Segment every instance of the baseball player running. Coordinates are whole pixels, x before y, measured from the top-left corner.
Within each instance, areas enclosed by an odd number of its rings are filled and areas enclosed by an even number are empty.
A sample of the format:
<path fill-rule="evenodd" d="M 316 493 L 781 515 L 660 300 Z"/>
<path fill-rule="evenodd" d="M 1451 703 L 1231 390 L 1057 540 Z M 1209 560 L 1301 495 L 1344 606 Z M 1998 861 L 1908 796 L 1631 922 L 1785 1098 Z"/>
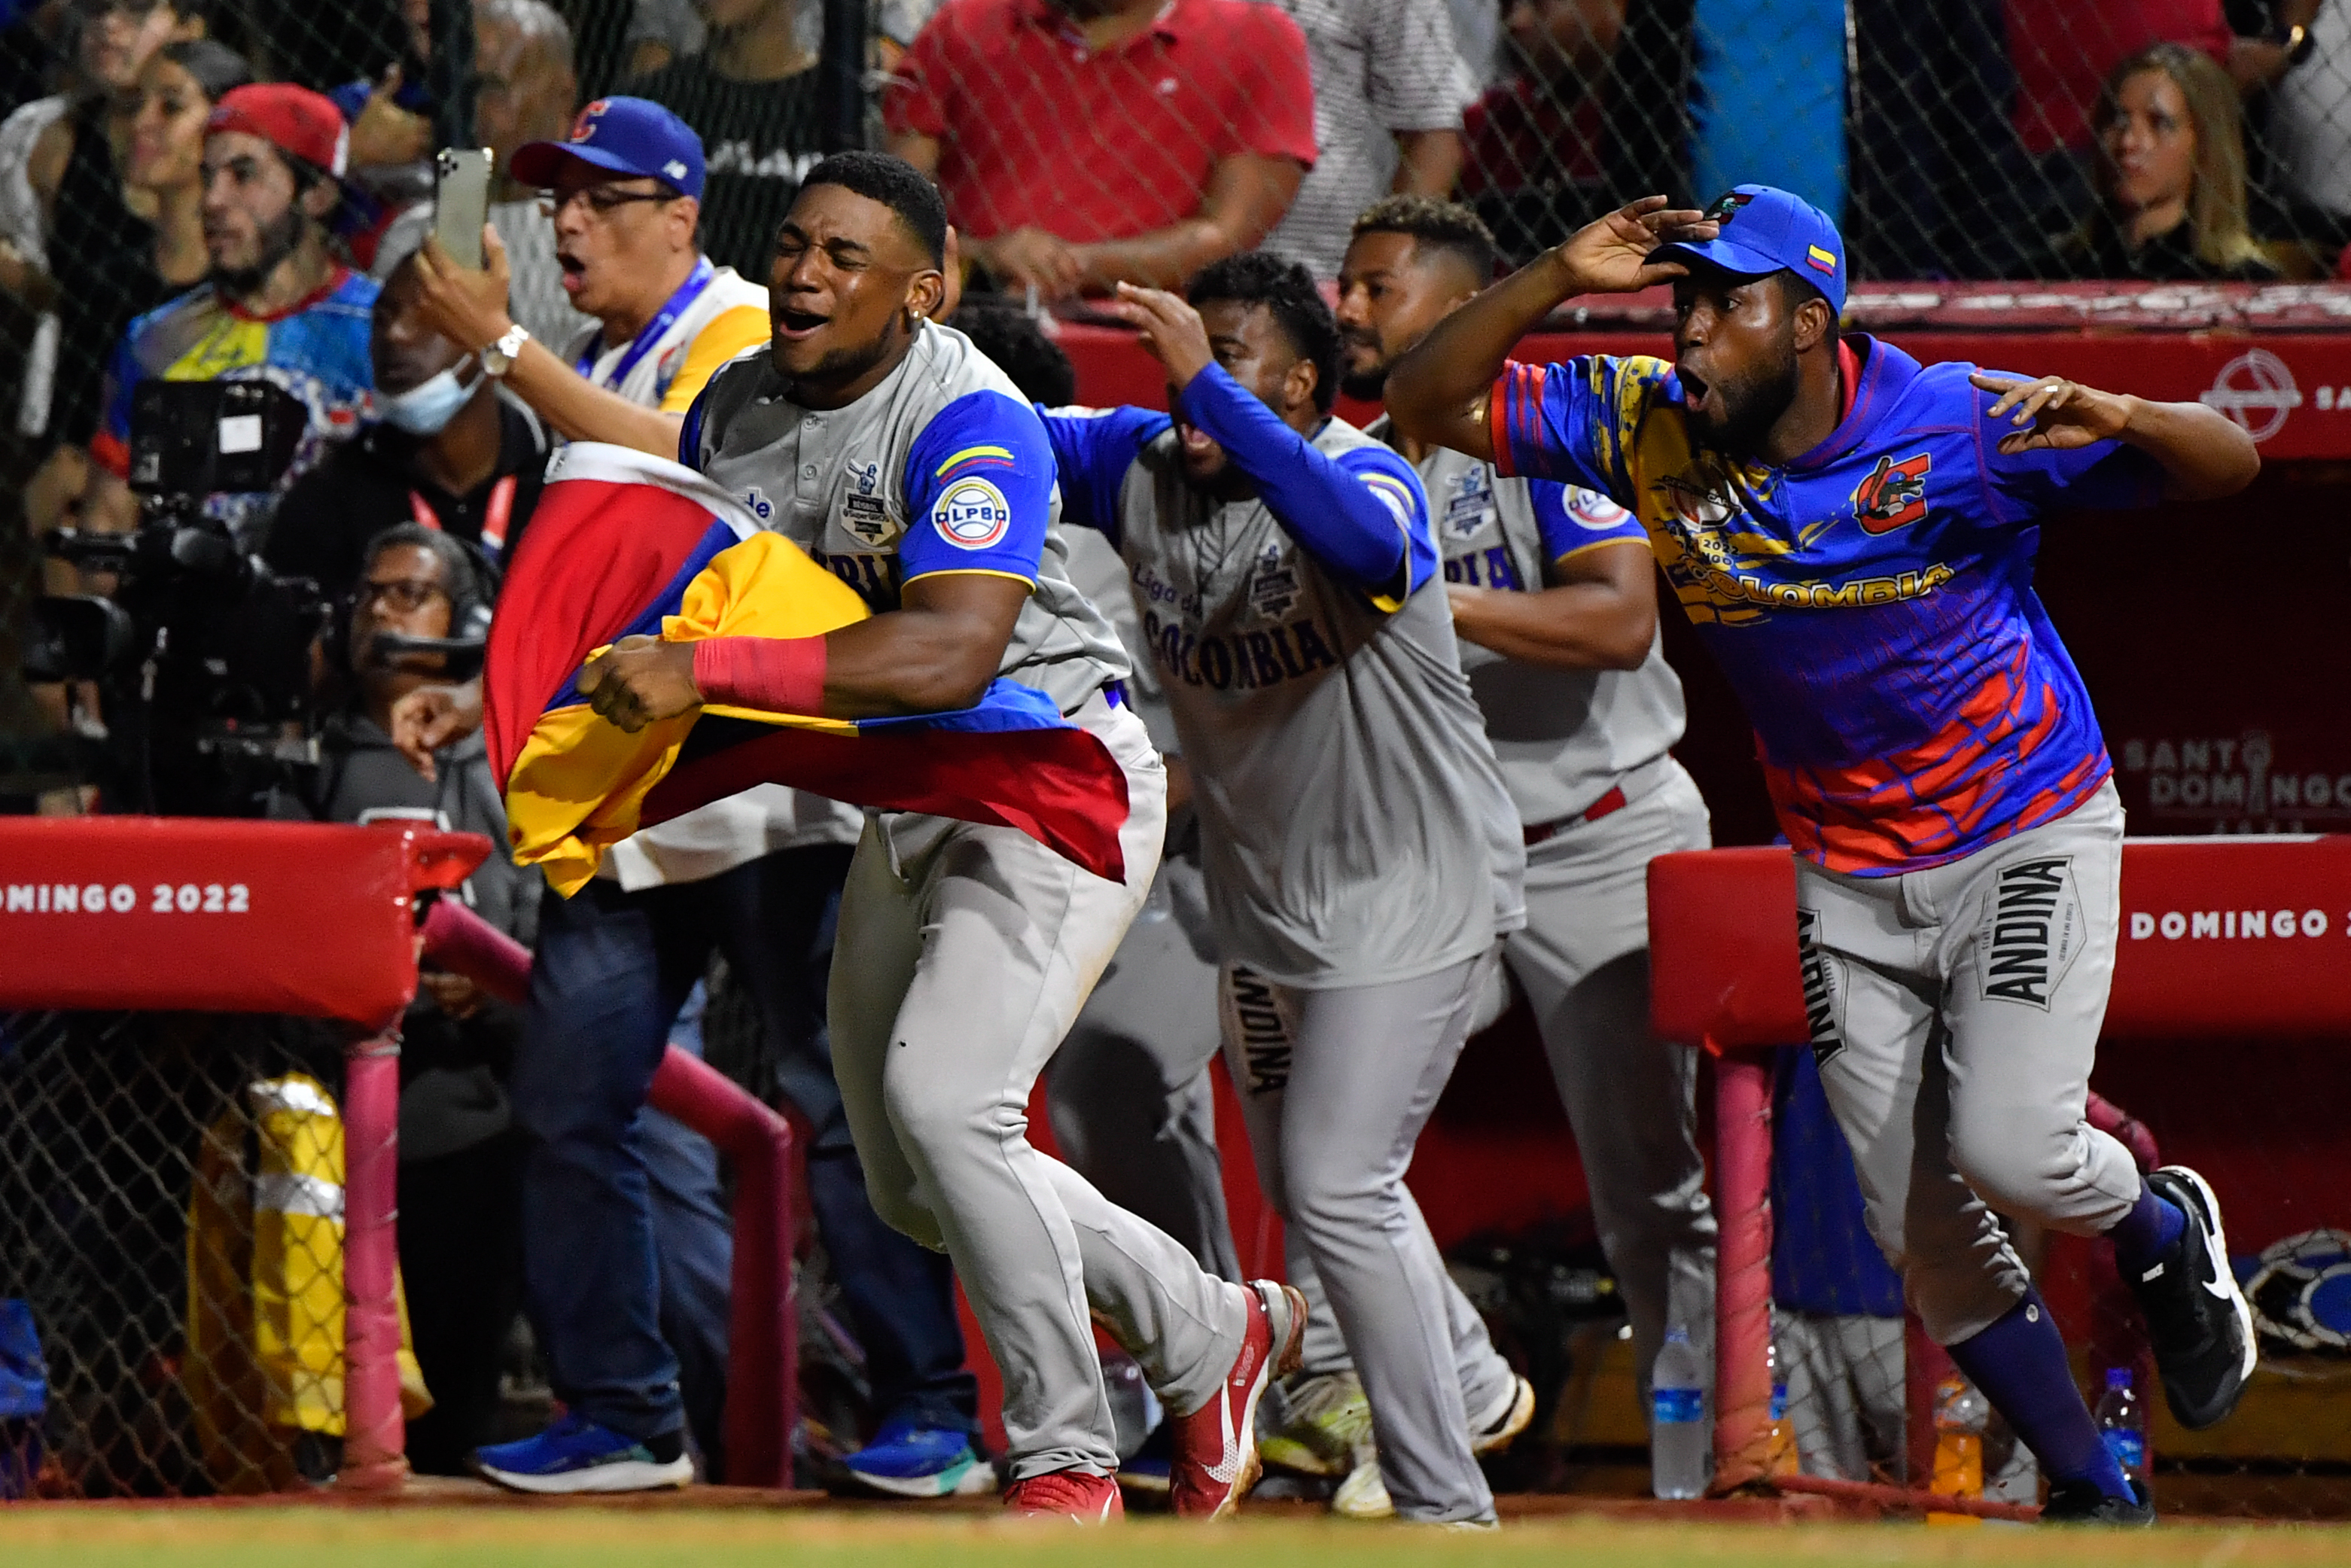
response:
<path fill-rule="evenodd" d="M 1426 490 L 1462 658 L 1527 844 L 1527 925 L 1506 938 L 1503 963 L 1528 997 L 1585 1166 L 1597 1231 L 1628 1307 L 1643 1386 L 1670 1322 L 1710 1343 L 1715 1230 L 1694 1135 L 1695 1051 L 1649 1039 L 1646 865 L 1656 854 L 1708 845 L 1708 815 L 1694 783 L 1668 753 L 1685 727 L 1681 687 L 1658 646 L 1654 570 L 1645 530 L 1628 512 L 1591 490 L 1497 474 L 1491 462 L 1395 436 L 1384 418 L 1369 429 L 1412 461 Z M 1340 277 L 1341 386 L 1352 397 L 1381 399 L 1393 365 L 1449 311 L 1471 298 L 1493 277 L 1494 238 L 1469 208 L 1413 195 L 1378 202 L 1357 220 Z M 1333 1500 L 1338 1511 L 1357 1517 L 1386 1511 L 1377 1467 L 1347 1454 L 1353 1379 L 1326 1362 L 1317 1301 L 1302 1370 L 1276 1401 L 1290 1421 L 1265 1439 L 1267 1460 L 1346 1477 Z M 1531 1389 L 1515 1418 L 1479 1433 L 1497 1448 L 1532 1416 Z M 1499 1384 L 1492 1370 L 1467 1364 L 1464 1391 Z"/>
<path fill-rule="evenodd" d="M 820 639 L 625 640 L 582 669 L 579 688 L 605 716 L 632 728 L 707 702 L 847 717 L 966 707 L 999 674 L 1041 689 L 1121 762 L 1129 791 L 1123 885 L 1094 877 L 1019 831 L 904 813 L 870 817 L 843 888 L 830 1003 L 835 1071 L 877 1211 L 896 1228 L 949 1254 L 1003 1375 L 1012 1510 L 1095 1521 L 1119 1514 L 1114 1429 L 1097 1360 L 1090 1307 L 1137 1358 L 1176 1422 L 1172 1492 L 1181 1514 L 1229 1513 L 1255 1477 L 1254 1408 L 1270 1379 L 1296 1362 L 1304 1303 L 1283 1286 L 1231 1284 L 1206 1274 L 1174 1239 L 1114 1207 L 1025 1137 L 1029 1092 L 1139 906 L 1161 850 L 1165 784 L 1156 751 L 1116 694 L 1126 667 L 1113 633 L 1062 573 L 1052 455 L 1037 417 L 1000 371 L 930 318 L 944 287 L 945 213 L 934 186 L 896 158 L 850 152 L 810 172 L 780 231 L 770 282 L 773 346 L 724 366 L 686 416 L 680 454 L 859 591 L 876 614 Z"/>
<path fill-rule="evenodd" d="M 2078 1235 L 2108 1237 L 2143 1308 L 2173 1415 L 2191 1429 L 2220 1421 L 2241 1397 L 2256 1350 L 2210 1188 L 2184 1166 L 2140 1176 L 2125 1147 L 2085 1121 L 2085 1095 L 2116 955 L 2122 813 L 2090 698 L 2029 581 L 2040 524 L 2052 509 L 2214 498 L 2243 488 L 2260 468 L 2250 436 L 2215 411 L 1947 363 L 1924 366 L 1894 345 L 1838 329 L 1847 262 L 1828 218 L 1785 191 L 1742 184 L 1702 214 L 1648 197 L 1597 222 L 1445 319 L 1390 374 L 1388 407 L 1405 436 L 1490 458 L 1500 474 L 1552 477 L 1594 487 L 1637 513 L 1677 598 L 1744 700 L 1781 825 L 1798 853 L 1799 936 L 1815 1052 L 1831 1105 L 1854 1153 L 1872 1229 L 1928 1332 L 2011 1422 L 2053 1480 L 2044 1519 L 2147 1523 L 2153 1509 L 2105 1448 L 2073 1380 L 2061 1336 L 1993 1211 Z M 1673 283 L 1676 361 L 1591 356 L 1549 366 L 1508 362 L 1510 348 L 1566 298 Z"/>
<path fill-rule="evenodd" d="M 1071 517 L 1102 530 L 1125 559 L 1195 788 L 1224 994 L 1224 1048 L 1241 1095 L 1261 1186 L 1288 1222 L 1293 1268 L 1317 1271 L 1368 1391 L 1384 1478 L 1400 1515 L 1430 1521 L 1491 1521 L 1493 1500 L 1474 1458 L 1441 1260 L 1402 1179 L 1418 1134 L 1452 1068 L 1497 956 L 1497 936 L 1523 923 L 1520 833 L 1458 659 L 1419 482 L 1384 444 L 1331 416 L 1339 340 L 1331 315 L 1304 269 L 1259 253 L 1212 264 L 1182 298 L 1124 287 L 1115 306 L 1165 369 L 1178 420 L 1139 409 L 1047 418 Z"/>

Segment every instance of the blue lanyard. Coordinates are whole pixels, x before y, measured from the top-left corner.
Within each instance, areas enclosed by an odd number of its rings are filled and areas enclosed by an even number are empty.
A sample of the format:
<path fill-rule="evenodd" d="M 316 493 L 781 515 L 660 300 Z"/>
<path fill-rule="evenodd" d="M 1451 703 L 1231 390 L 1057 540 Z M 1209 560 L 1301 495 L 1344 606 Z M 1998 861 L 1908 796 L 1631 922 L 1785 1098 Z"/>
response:
<path fill-rule="evenodd" d="M 708 286 L 716 273 L 707 256 L 702 256 L 688 277 L 651 320 L 637 334 L 609 379 L 597 384 L 618 390 L 643 357 Z M 601 331 L 575 367 L 582 377 L 596 382 L 593 366 L 605 350 Z"/>

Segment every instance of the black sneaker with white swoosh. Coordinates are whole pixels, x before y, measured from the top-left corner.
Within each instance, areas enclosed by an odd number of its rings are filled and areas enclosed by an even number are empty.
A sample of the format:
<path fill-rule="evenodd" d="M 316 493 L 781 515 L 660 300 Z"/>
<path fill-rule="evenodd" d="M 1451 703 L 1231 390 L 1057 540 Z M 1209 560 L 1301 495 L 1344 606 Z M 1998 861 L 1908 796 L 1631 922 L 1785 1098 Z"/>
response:
<path fill-rule="evenodd" d="M 2181 1234 L 2155 1264 L 2130 1283 L 2147 1322 L 2151 1344 L 2172 1415 L 2186 1429 L 2202 1430 L 2228 1417 L 2241 1399 L 2258 1357 L 2251 1311 L 2239 1289 L 2230 1260 L 2217 1197 L 2203 1178 L 2189 1167 L 2170 1165 L 2147 1176 L 2147 1186 L 2187 1216 Z"/>

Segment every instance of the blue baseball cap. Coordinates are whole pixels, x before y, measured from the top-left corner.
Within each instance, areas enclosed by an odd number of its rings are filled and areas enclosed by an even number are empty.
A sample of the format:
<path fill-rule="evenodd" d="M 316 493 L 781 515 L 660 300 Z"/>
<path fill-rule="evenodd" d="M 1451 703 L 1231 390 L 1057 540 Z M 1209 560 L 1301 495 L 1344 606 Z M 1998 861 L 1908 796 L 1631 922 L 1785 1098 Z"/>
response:
<path fill-rule="evenodd" d="M 1846 255 L 1836 227 L 1823 212 L 1790 192 L 1764 185 L 1741 183 L 1707 209 L 1707 216 L 1720 225 L 1716 239 L 1669 243 L 1650 253 L 1650 260 L 1696 259 L 1738 276 L 1759 277 L 1787 269 L 1820 291 L 1840 315 L 1845 303 Z"/>
<path fill-rule="evenodd" d="M 517 148 L 510 163 L 512 176 L 524 184 L 543 188 L 553 186 L 566 160 L 575 160 L 618 174 L 659 180 L 684 195 L 699 199 L 705 190 L 705 152 L 699 135 L 670 110 L 649 100 L 622 95 L 594 99 L 580 111 L 565 141 L 534 141 Z"/>

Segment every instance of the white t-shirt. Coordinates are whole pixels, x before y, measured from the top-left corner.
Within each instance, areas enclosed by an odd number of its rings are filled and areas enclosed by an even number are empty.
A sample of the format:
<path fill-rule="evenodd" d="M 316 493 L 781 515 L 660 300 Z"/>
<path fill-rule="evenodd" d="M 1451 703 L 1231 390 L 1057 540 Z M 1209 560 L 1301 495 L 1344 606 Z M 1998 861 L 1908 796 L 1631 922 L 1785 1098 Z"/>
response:
<path fill-rule="evenodd" d="M 2304 198 L 2334 214 L 2351 214 L 2351 7 L 2338 1 L 2323 6 L 2311 25 L 2313 53 L 2299 66 L 2289 70 L 2271 90 L 2270 144 L 2284 175 Z"/>

